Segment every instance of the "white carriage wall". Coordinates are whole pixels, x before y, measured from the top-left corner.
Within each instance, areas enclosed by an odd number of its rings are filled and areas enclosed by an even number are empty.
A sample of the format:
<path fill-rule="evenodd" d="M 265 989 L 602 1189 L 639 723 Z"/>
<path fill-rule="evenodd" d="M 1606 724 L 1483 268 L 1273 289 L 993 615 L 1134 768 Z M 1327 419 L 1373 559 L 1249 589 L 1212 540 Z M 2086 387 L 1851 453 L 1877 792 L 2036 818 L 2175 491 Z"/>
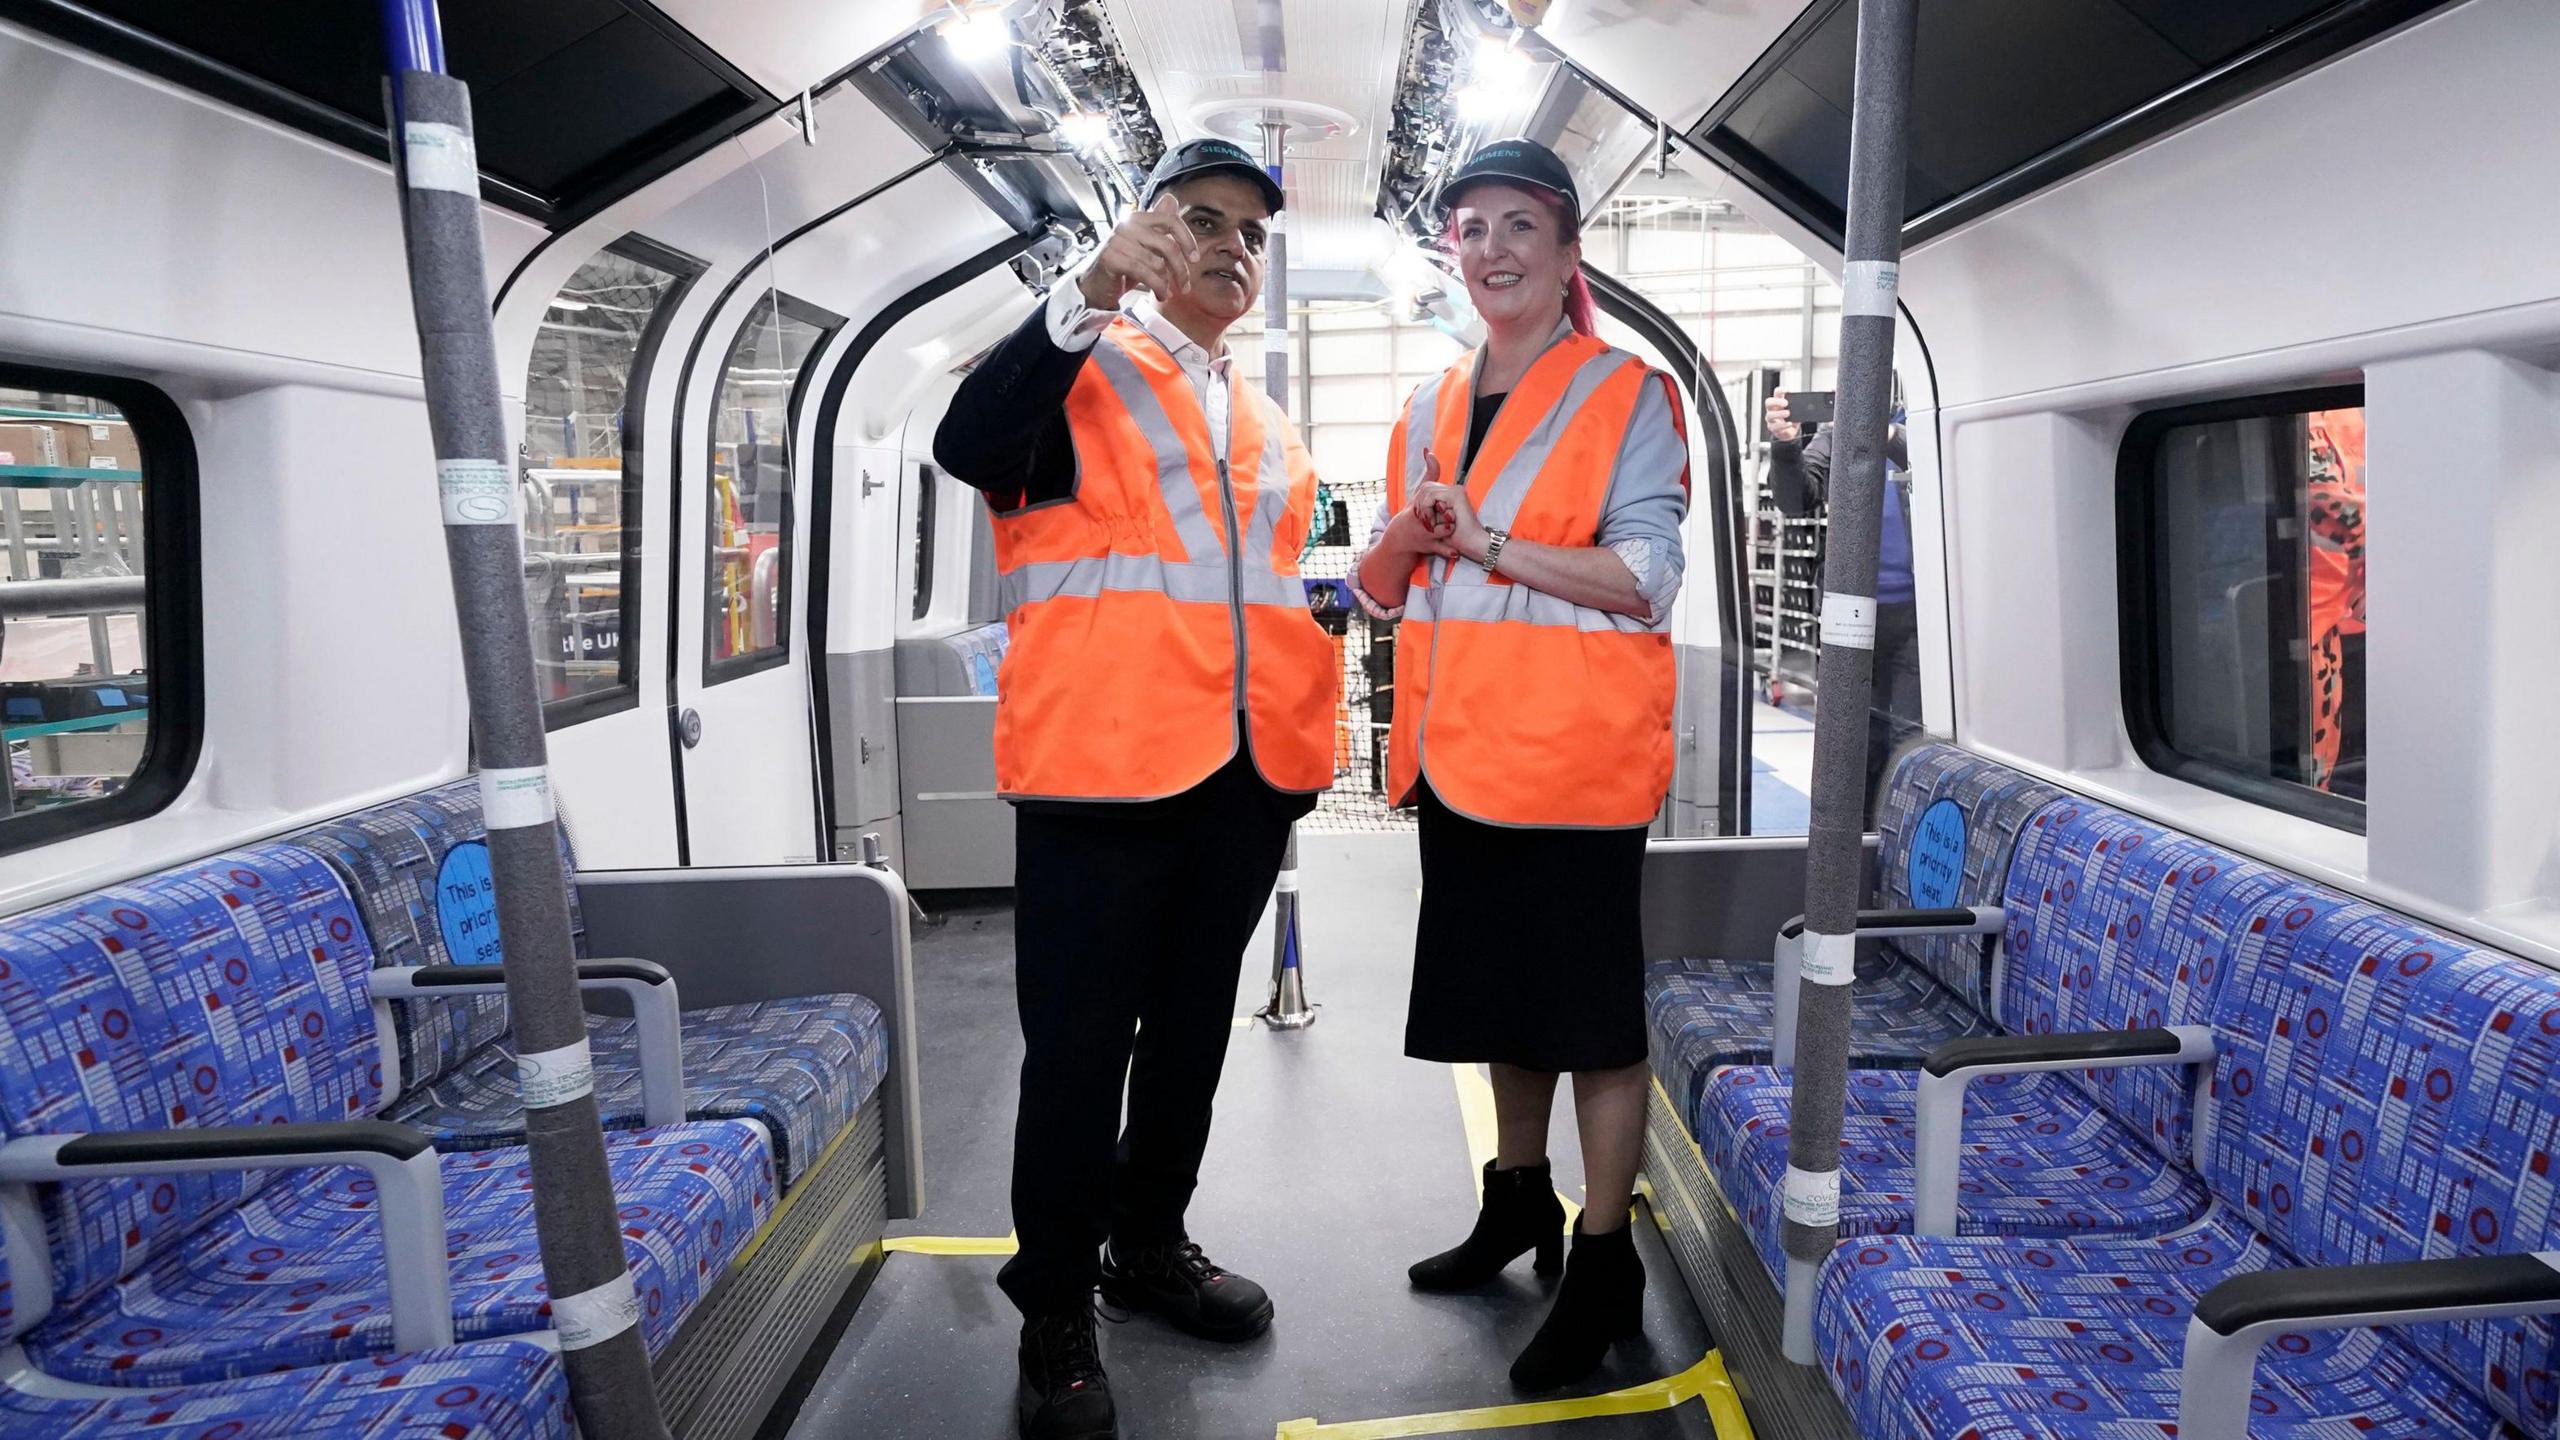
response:
<path fill-rule="evenodd" d="M 2560 762 L 2548 737 L 2560 692 L 2549 623 L 2560 611 L 2560 571 L 2547 554 L 2560 500 L 2560 267 L 2560 189 L 2538 181 L 2556 162 L 2545 73 L 2560 48 L 2560 9 L 2542 0 L 2471 0 L 1907 256 L 1903 299 L 1926 330 L 1941 391 L 1942 490 L 1948 507 L 1959 731 L 1967 743 L 2136 810 L 2528 953 L 2560 963 Z M 2138 410 L 2358 375 L 2369 404 L 2369 842 L 2166 778 L 2135 759 L 2124 721 L 2116 644 L 2116 461 L 2124 426 Z"/>
<path fill-rule="evenodd" d="M 11 909 L 222 848 L 460 773 L 466 749 L 466 719 L 392 179 L 386 167 L 0 23 L 0 215 L 0 355 L 19 361 L 138 376 L 179 400 L 197 448 L 203 527 L 203 648 L 208 659 L 202 756 L 185 791 L 157 816 L 0 859 L 0 909 Z M 541 238 L 532 224 L 492 211 L 486 229 L 492 266 L 503 274 Z"/>

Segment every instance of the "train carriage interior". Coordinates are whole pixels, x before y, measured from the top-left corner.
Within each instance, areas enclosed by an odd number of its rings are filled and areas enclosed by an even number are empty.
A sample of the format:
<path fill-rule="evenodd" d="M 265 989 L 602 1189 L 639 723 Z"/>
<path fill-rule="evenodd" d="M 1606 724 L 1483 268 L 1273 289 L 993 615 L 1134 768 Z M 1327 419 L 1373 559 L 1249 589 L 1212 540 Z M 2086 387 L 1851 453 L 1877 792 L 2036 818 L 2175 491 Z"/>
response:
<path fill-rule="evenodd" d="M 1282 188 L 1263 293 L 1224 334 L 1234 382 L 1279 407 L 1315 472 L 1303 546 L 1273 562 L 1331 651 L 1331 767 L 1244 954 L 1189 1228 L 1273 1297 L 1269 1332 L 1225 1346 L 1101 1305 L 1118 1435 L 1303 1440 L 1478 1434 L 1726 1440 L 2530 1440 L 2560 1427 L 2560 654 L 2560 183 L 2548 0 L 345 0 L 0 0 L 0 1436 L 993 1440 L 1018 1433 L 1016 1118 L 1034 1002 L 1016 994 L 1019 790 L 997 774 L 1029 653 L 1014 530 L 936 448 L 960 388 L 1148 203 L 1150 171 L 1186 141 L 1232 141 Z M 1356 590 L 1408 398 L 1488 342 L 1441 200 L 1461 162 L 1512 137 L 1563 162 L 1601 341 L 1667 377 L 1687 454 L 1683 583 L 1652 624 L 1673 660 L 1669 779 L 1642 852 L 1644 1135 L 1631 1232 L 1647 1278 L 1640 1324 L 1581 1382 L 1523 1395 L 1505 1377 L 1558 1290 L 1543 1262 L 1453 1296 L 1410 1287 L 1404 1268 L 1464 1232 L 1498 1155 L 1494 1074 L 1406 1056 L 1424 858 L 1394 767 L 1400 624 Z M 1569 1222 L 1589 1198 L 1567 1103 L 1552 1178 Z M 1845 458 L 1827 496 L 1794 458 L 1827 429 Z M 1236 708 L 1246 707 L 1245 579 L 1234 580 Z M 1841 574 L 1871 549 L 1879 578 L 1843 609 Z"/>

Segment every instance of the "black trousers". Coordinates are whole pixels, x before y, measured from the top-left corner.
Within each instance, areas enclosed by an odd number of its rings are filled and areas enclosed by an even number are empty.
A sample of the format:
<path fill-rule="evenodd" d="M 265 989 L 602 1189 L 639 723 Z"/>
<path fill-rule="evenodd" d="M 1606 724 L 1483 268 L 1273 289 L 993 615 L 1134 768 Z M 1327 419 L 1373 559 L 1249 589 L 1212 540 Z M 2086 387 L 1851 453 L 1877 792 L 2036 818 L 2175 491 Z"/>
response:
<path fill-rule="evenodd" d="M 1905 736 L 1920 728 L 1924 720 L 1915 601 L 1879 603 L 1868 722 L 1867 813 L 1871 826 L 1879 806 L 1881 783 L 1893 748 Z"/>
<path fill-rule="evenodd" d="M 1290 826 L 1313 802 L 1272 791 L 1242 756 L 1201 785 L 1173 799 L 1134 806 L 1026 805 L 1017 814 L 1016 985 L 1024 1048 L 1010 1194 L 1020 1250 L 1000 1271 L 999 1285 L 1026 1315 L 1083 1305 L 1099 1277 L 1100 1248 L 1107 1239 L 1138 1245 L 1179 1242 L 1209 1134 L 1214 1097 L 1230 1035 L 1242 959 L 1275 882 Z"/>

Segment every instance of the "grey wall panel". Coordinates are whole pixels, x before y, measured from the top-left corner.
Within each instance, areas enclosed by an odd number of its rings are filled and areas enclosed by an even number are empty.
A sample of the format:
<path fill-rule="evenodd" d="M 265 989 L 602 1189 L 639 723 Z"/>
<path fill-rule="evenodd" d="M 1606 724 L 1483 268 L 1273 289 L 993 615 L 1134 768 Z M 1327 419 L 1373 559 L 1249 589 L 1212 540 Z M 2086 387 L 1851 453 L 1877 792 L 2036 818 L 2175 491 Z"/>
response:
<path fill-rule="evenodd" d="M 841 827 L 860 828 L 897 814 L 899 762 L 896 738 L 894 660 L 888 649 L 827 655 L 830 716 L 838 727 L 835 745 L 835 815 Z"/>
<path fill-rule="evenodd" d="M 1715 834 L 1718 816 L 1718 761 L 1725 698 L 1720 687 L 1722 655 L 1721 646 L 1677 645 L 1676 650 L 1678 686 L 1674 723 L 1676 765 L 1671 794 L 1674 835 L 1699 836 Z"/>
<path fill-rule="evenodd" d="M 939 697 L 903 696 L 896 704 L 901 740 L 901 814 L 905 825 L 909 882 L 917 889 L 1002 888 L 1013 883 L 1014 817 L 1011 805 L 997 797 L 992 741 L 996 700 L 992 697 L 960 696 Z"/>
<path fill-rule="evenodd" d="M 1643 875 L 1642 918 L 1645 952 L 1650 959 L 1686 956 L 1760 957 L 1768 955 L 1779 927 L 1804 910 L 1806 839 L 1800 836 L 1657 840 L 1648 845 Z M 1865 840 L 1870 868 L 1876 840 L 1871 834 Z"/>

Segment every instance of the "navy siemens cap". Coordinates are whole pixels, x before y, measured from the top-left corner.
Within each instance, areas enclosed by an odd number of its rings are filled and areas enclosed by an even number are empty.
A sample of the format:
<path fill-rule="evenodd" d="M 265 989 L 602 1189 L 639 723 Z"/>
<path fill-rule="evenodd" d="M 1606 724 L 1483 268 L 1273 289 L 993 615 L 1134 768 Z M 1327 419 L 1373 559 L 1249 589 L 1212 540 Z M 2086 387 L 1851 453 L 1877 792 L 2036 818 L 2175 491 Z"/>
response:
<path fill-rule="evenodd" d="M 1437 205 L 1444 214 L 1454 208 L 1462 191 L 1476 184 L 1490 181 L 1527 183 L 1562 195 L 1578 220 L 1580 212 L 1578 195 L 1569 169 L 1549 148 L 1527 139 L 1509 139 L 1488 144 L 1469 157 L 1443 186 Z"/>
<path fill-rule="evenodd" d="M 1143 204 L 1151 205 L 1174 183 L 1204 175 L 1230 173 L 1250 177 L 1259 188 L 1271 213 L 1277 214 L 1284 206 L 1283 190 L 1241 146 L 1219 139 L 1203 137 L 1169 148 L 1149 176 Z"/>

